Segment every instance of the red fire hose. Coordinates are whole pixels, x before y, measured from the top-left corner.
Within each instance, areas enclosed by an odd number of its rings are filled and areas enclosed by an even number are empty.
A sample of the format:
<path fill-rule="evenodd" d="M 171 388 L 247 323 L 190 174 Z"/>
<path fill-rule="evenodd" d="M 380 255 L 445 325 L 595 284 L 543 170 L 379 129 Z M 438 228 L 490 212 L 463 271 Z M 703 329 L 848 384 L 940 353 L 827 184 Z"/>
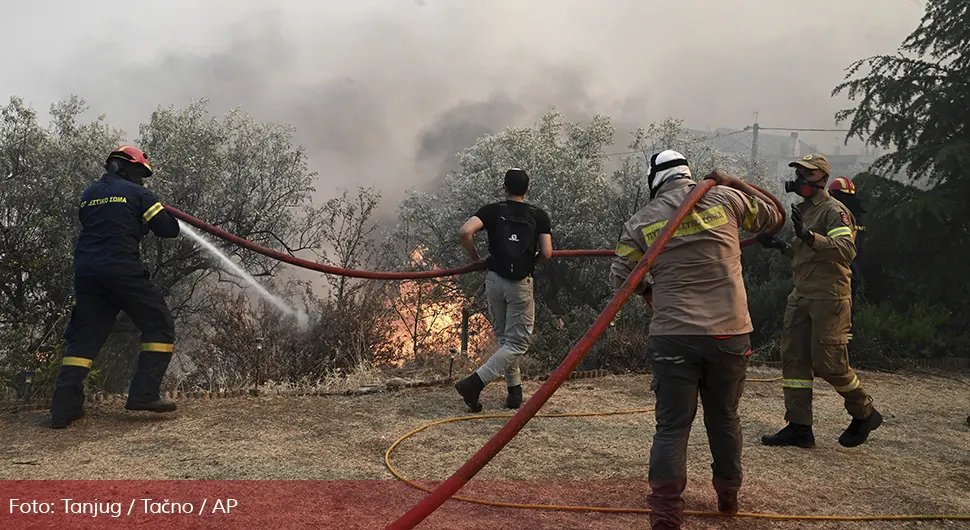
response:
<path fill-rule="evenodd" d="M 459 275 L 483 269 L 485 264 L 474 264 L 456 268 L 409 272 L 370 271 L 340 268 L 303 259 L 264 247 L 209 224 L 171 206 L 165 205 L 165 209 L 173 216 L 203 231 L 268 257 L 300 267 L 307 269 L 329 274 L 361 278 L 387 280 L 422 279 Z M 552 252 L 554 257 L 602 257 L 615 255 L 613 250 L 561 250 Z"/>
<path fill-rule="evenodd" d="M 369 279 L 390 280 L 423 279 L 459 275 L 484 269 L 484 264 L 468 265 L 456 268 L 409 272 L 371 271 L 348 269 L 323 264 L 295 257 L 254 243 L 196 218 L 169 205 L 164 205 L 165 209 L 176 218 L 210 234 L 255 252 L 295 266 L 328 274 Z M 555 250 L 552 257 L 611 257 L 615 255 L 615 250 Z M 772 233 L 778 232 L 784 222 L 784 209 L 782 204 L 764 190 L 751 184 L 757 189 L 773 200 L 782 215 L 782 220 Z M 753 237 L 741 242 L 741 246 L 745 247 L 755 242 Z"/>
<path fill-rule="evenodd" d="M 602 334 L 641 281 L 674 233 L 704 194 L 716 185 L 714 180 L 705 179 L 692 190 L 620 288 L 589 329 L 549 378 L 502 428 L 473 456 L 457 471 L 420 502 L 394 522 L 387 526 L 385 530 L 401 530 L 413 528 L 449 499 L 485 466 L 524 426 L 541 408 L 556 390 L 561 386 Z M 300 259 L 253 243 L 195 218 L 170 206 L 164 206 L 173 216 L 211 234 L 272 258 L 308 269 L 331 274 L 373 279 L 415 279 L 450 276 L 474 271 L 483 268 L 482 264 L 450 269 L 412 272 L 383 272 L 350 270 Z M 614 256 L 614 250 L 567 250 L 554 252 L 554 256 L 565 257 L 588 256 Z M 776 234 L 785 222 L 784 208 L 779 201 L 764 190 L 752 185 L 772 200 L 781 214 L 779 222 L 769 233 Z M 743 248 L 757 240 L 750 238 L 741 242 Z"/>

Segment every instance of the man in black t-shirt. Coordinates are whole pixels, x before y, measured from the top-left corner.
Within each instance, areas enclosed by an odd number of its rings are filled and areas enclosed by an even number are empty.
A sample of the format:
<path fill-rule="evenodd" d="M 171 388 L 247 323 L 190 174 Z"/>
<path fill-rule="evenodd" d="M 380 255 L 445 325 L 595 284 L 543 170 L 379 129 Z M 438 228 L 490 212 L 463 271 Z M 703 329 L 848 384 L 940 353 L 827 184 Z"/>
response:
<path fill-rule="evenodd" d="M 488 232 L 489 255 L 485 262 L 487 270 L 485 281 L 490 317 L 499 348 L 478 370 L 456 384 L 456 389 L 473 412 L 481 411 L 480 394 L 485 385 L 504 375 L 508 388 L 507 407 L 518 409 L 522 402 L 521 376 L 519 368 L 519 359 L 527 350 L 531 342 L 534 326 L 534 306 L 532 272 L 538 259 L 550 259 L 552 255 L 551 222 L 545 211 L 524 201 L 524 197 L 529 187 L 529 178 L 525 171 L 514 167 L 506 172 L 504 183 L 507 200 L 482 206 L 460 229 L 461 242 L 473 262 L 481 262 L 472 237 L 483 228 Z"/>

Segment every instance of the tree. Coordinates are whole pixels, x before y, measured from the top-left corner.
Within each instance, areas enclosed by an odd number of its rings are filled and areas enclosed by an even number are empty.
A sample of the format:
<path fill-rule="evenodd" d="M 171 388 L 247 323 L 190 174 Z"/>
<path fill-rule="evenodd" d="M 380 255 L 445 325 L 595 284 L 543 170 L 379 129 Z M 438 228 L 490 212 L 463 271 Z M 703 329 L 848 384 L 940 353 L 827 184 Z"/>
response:
<path fill-rule="evenodd" d="M 970 316 L 964 303 L 970 294 L 970 274 L 964 265 L 970 257 L 970 214 L 964 206 L 970 198 L 970 181 L 967 177 L 970 157 L 970 26 L 954 22 L 970 18 L 970 3 L 954 0 L 929 0 L 919 26 L 904 40 L 897 54 L 875 56 L 851 63 L 844 82 L 835 87 L 833 95 L 844 92 L 857 104 L 836 114 L 839 121 L 850 120 L 848 138 L 854 136 L 890 151 L 876 159 L 869 174 L 856 175 L 857 191 L 867 208 L 867 242 L 863 273 L 867 281 L 866 296 L 878 318 L 861 317 L 871 330 L 887 322 L 884 336 L 898 337 L 877 346 L 915 351 L 968 351 Z M 900 349 L 898 321 L 927 323 L 935 332 L 933 341 Z M 915 186 L 906 186 L 885 177 L 902 173 Z M 893 317 L 895 311 L 909 316 L 898 320 Z"/>
<path fill-rule="evenodd" d="M 323 262 L 347 269 L 378 265 L 379 255 L 376 237 L 379 225 L 373 217 L 381 201 L 381 194 L 374 188 L 358 187 L 356 197 L 350 198 L 348 190 L 343 190 L 340 196 L 331 199 L 323 206 L 321 214 L 325 220 L 320 243 L 323 248 L 316 254 Z M 345 276 L 326 275 L 326 279 L 331 288 L 331 299 L 339 306 L 371 282 L 365 282 Z"/>
<path fill-rule="evenodd" d="M 50 124 L 44 128 L 39 124 L 37 112 L 27 107 L 22 99 L 12 96 L 8 105 L 0 108 L 0 256 L 0 372 L 4 381 L 16 372 L 48 361 L 69 318 L 73 295 L 73 247 L 76 236 L 78 197 L 85 186 L 100 176 L 105 156 L 121 137 L 121 132 L 109 127 L 102 116 L 88 123 L 81 123 L 80 116 L 87 108 L 82 98 L 73 97 L 50 107 Z"/>
<path fill-rule="evenodd" d="M 79 120 L 86 107 L 81 98 L 74 97 L 51 107 L 51 125 L 40 127 L 36 113 L 16 97 L 0 110 L 0 341 L 0 369 L 7 375 L 48 361 L 67 323 L 73 291 L 72 253 L 78 230 L 77 205 L 81 191 L 101 176 L 107 153 L 125 138 L 123 133 L 109 127 L 102 116 L 87 124 Z M 291 127 L 263 124 L 237 110 L 222 119 L 208 117 L 205 100 L 180 109 L 160 107 L 141 128 L 141 139 L 134 141 L 148 153 L 156 173 L 147 184 L 164 202 L 255 242 L 290 253 L 318 246 L 328 219 L 311 202 L 313 172 L 308 171 L 305 152 L 293 143 Z M 211 290 L 238 285 L 238 279 L 223 271 L 222 265 L 185 238 L 163 241 L 149 234 L 143 241 L 142 255 L 153 278 L 177 316 L 179 341 L 191 341 L 191 327 L 183 326 L 184 319 L 217 302 Z M 137 351 L 138 332 L 124 316 L 97 362 L 104 381 L 115 389 L 124 389 Z M 279 263 L 257 254 L 232 248 L 227 251 L 257 276 L 271 276 L 279 270 Z"/>
<path fill-rule="evenodd" d="M 305 151 L 293 143 L 293 129 L 287 126 L 259 123 L 239 110 L 234 110 L 221 120 L 209 116 L 204 99 L 183 109 L 161 108 L 153 113 L 149 122 L 141 126 L 141 139 L 137 142 L 149 155 L 156 172 L 148 184 L 163 203 L 171 205 L 250 241 L 291 254 L 315 248 L 322 238 L 328 220 L 321 209 L 313 207 L 311 201 L 313 173 L 308 170 Z M 172 297 L 173 312 L 177 315 L 192 313 L 205 300 L 193 295 L 210 275 L 215 281 L 238 284 L 238 280 L 189 240 L 181 238 L 173 242 L 150 238 L 144 249 L 153 279 L 163 292 Z M 233 246 L 225 246 L 225 251 L 255 277 L 272 276 L 282 265 L 276 260 Z"/>
<path fill-rule="evenodd" d="M 851 100 L 859 100 L 855 107 L 837 113 L 838 121 L 851 120 L 846 140 L 855 135 L 871 144 L 891 150 L 874 161 L 874 171 L 892 173 L 904 171 L 914 180 L 925 178 L 932 184 L 945 183 L 961 177 L 970 162 L 970 38 L 970 26 L 953 22 L 970 18 L 970 4 L 960 0 L 929 0 L 919 26 L 903 41 L 898 54 L 873 56 L 850 64 L 845 81 L 833 89 L 833 95 L 845 92 Z M 865 65 L 871 70 L 865 75 L 858 75 Z"/>
<path fill-rule="evenodd" d="M 457 230 L 483 204 L 504 198 L 502 186 L 504 172 L 512 166 L 526 169 L 532 179 L 527 200 L 545 209 L 552 217 L 554 246 L 561 248 L 610 248 L 615 240 L 616 219 L 604 220 L 614 214 L 614 195 L 604 167 L 607 159 L 604 148 L 612 143 L 613 130 L 608 117 L 594 117 L 587 126 L 566 122 L 558 111 L 552 109 L 532 128 L 510 128 L 497 134 L 480 138 L 473 147 L 459 154 L 456 170 L 446 176 L 439 188 L 433 193 L 412 192 L 399 207 L 400 224 L 395 228 L 394 237 L 397 242 L 408 241 L 410 247 L 396 254 L 407 256 L 415 249 L 423 248 L 422 258 L 440 267 L 465 265 L 467 258 L 458 241 Z M 560 314 L 579 306 L 598 306 L 611 295 L 602 260 L 552 260 L 540 265 L 537 274 L 537 340 L 548 327 L 541 323 L 550 317 L 545 312 Z M 460 298 L 477 312 L 485 311 L 480 274 L 472 274 L 454 279 Z"/>
<path fill-rule="evenodd" d="M 388 346 L 392 316 L 385 299 L 384 286 L 381 282 L 351 278 L 345 276 L 327 275 L 326 280 L 331 288 L 326 303 L 318 306 L 323 314 L 330 315 L 328 326 L 319 343 L 323 350 L 324 362 L 322 366 L 329 368 L 345 368 L 363 363 L 381 362 L 393 355 Z M 317 254 L 321 262 L 347 269 L 383 269 L 388 261 L 379 242 L 379 224 L 374 216 L 380 204 L 381 194 L 375 188 L 358 187 L 356 195 L 352 197 L 346 189 L 339 196 L 329 200 L 320 210 L 324 223 Z"/>

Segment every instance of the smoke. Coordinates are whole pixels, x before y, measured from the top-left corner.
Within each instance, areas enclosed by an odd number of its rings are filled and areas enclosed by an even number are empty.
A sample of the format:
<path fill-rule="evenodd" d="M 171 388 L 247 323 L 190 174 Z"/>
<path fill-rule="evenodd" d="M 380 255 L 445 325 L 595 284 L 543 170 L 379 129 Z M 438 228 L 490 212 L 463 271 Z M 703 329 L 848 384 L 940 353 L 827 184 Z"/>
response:
<path fill-rule="evenodd" d="M 144 2 L 108 11 L 95 4 L 38 0 L 6 7 L 0 41 L 6 50 L 29 49 L 29 53 L 5 53 L 0 60 L 4 72 L 0 89 L 22 96 L 40 109 L 73 93 L 86 98 L 94 110 L 135 138 L 138 127 L 158 105 L 182 106 L 194 99 L 209 98 L 211 112 L 221 114 L 239 105 L 260 120 L 290 123 L 309 154 L 311 168 L 319 173 L 317 200 L 336 196 L 336 188 L 375 184 L 386 196 L 382 214 L 390 214 L 407 187 L 431 187 L 454 165 L 454 155 L 481 135 L 532 122 L 555 104 L 569 119 L 584 120 L 599 112 L 615 118 L 619 148 L 628 142 L 628 131 L 673 114 L 693 128 L 742 127 L 752 122 L 755 109 L 765 127 L 834 127 L 833 114 L 846 104 L 829 96 L 850 62 L 875 53 L 891 53 L 918 22 L 923 6 L 908 0 L 887 0 L 878 6 L 862 0 L 819 0 L 811 5 L 771 0 L 682 1 L 492 0 L 488 2 L 357 0 L 353 2 L 280 1 L 271 3 L 236 0 Z M 801 134 L 827 151 L 841 140 L 835 134 Z M 42 35 L 31 16 L 45 11 Z"/>

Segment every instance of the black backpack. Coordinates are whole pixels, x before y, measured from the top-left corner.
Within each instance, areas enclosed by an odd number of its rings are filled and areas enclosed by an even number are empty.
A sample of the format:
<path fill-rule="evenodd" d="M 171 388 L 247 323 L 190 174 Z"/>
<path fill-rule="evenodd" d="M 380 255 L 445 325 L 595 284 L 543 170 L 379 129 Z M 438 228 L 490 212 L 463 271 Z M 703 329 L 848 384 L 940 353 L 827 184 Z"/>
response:
<path fill-rule="evenodd" d="M 497 246 L 493 251 L 494 264 L 499 275 L 507 279 L 515 281 L 522 280 L 533 273 L 538 251 L 538 240 L 536 216 L 536 207 L 531 205 L 524 209 L 512 208 L 506 201 L 500 204 L 494 227 L 496 234 L 495 242 Z"/>

